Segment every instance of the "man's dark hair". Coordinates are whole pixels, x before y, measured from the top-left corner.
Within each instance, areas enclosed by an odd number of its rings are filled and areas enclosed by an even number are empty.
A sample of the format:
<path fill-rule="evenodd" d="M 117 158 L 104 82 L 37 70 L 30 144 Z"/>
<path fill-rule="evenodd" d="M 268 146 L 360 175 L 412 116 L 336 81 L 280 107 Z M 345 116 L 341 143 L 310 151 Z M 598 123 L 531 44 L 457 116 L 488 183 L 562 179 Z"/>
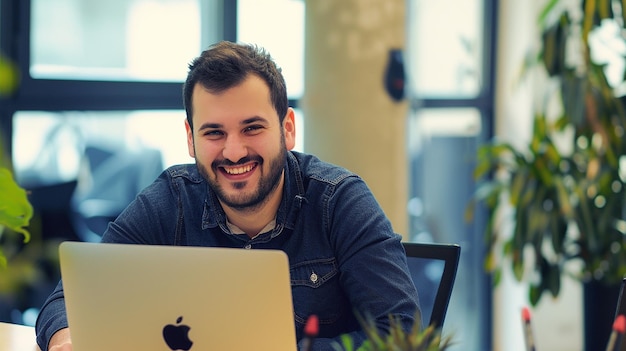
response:
<path fill-rule="evenodd" d="M 262 48 L 249 44 L 240 44 L 223 41 L 211 46 L 189 64 L 189 71 L 186 81 L 183 86 L 183 99 L 187 120 L 190 126 L 193 127 L 192 118 L 192 94 L 195 86 L 199 83 L 211 93 L 219 93 L 241 84 L 251 73 L 264 80 L 269 88 L 271 101 L 278 115 L 281 124 L 288 109 L 288 101 L 285 82 L 280 69 L 273 60 L 269 53 Z"/>

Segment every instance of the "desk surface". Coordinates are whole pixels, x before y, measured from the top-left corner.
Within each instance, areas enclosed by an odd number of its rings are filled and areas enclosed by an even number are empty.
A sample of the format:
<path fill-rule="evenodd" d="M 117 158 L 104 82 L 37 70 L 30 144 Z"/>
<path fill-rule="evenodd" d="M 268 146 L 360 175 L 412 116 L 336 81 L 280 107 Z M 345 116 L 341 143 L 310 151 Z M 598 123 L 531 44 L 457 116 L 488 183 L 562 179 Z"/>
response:
<path fill-rule="evenodd" d="M 0 351 L 31 351 L 39 350 L 36 344 L 34 328 L 32 327 L 0 322 Z"/>

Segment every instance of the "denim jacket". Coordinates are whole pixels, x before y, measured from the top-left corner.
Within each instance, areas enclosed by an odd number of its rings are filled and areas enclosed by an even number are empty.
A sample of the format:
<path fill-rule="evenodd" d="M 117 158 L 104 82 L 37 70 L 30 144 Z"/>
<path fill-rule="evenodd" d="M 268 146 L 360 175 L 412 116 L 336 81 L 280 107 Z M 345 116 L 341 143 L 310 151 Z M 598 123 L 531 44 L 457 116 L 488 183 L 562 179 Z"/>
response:
<path fill-rule="evenodd" d="M 283 250 L 289 258 L 296 337 L 301 340 L 306 319 L 314 313 L 319 317 L 319 333 L 312 349 L 334 351 L 333 342 L 339 342 L 339 335 L 349 333 L 357 346 L 366 338 L 359 324 L 359 316 L 375 319 L 379 328 L 388 329 L 390 315 L 399 318 L 408 331 L 419 309 L 417 293 L 409 275 L 400 235 L 393 232 L 391 224 L 365 183 L 360 177 L 342 168 L 321 161 L 313 156 L 289 151 L 286 165 L 283 197 L 277 213 L 275 229 L 251 239 L 246 234 L 231 234 L 226 222 L 226 216 L 215 195 L 197 170 L 195 164 L 174 166 L 164 171 L 154 183 L 142 191 L 137 197 L 109 227 L 102 237 L 102 242 L 171 245 L 180 245 Z M 50 338 L 55 331 L 67 325 L 64 307 L 62 283 L 45 302 L 37 322 L 37 341 L 44 351 Z"/>

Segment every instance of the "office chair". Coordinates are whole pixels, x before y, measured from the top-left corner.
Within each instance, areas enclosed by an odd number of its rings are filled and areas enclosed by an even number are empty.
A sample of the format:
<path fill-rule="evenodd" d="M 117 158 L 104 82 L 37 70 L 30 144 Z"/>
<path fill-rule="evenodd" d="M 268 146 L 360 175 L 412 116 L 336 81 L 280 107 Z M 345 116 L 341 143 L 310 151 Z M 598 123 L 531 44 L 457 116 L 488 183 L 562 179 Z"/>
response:
<path fill-rule="evenodd" d="M 419 300 L 422 311 L 422 323 L 427 320 L 428 322 L 427 326 L 433 325 L 437 329 L 441 329 L 443 325 L 452 292 L 459 263 L 461 249 L 459 245 L 455 244 L 425 243 L 417 243 L 403 242 L 406 253 L 409 270 L 414 283 L 418 291 Z"/>

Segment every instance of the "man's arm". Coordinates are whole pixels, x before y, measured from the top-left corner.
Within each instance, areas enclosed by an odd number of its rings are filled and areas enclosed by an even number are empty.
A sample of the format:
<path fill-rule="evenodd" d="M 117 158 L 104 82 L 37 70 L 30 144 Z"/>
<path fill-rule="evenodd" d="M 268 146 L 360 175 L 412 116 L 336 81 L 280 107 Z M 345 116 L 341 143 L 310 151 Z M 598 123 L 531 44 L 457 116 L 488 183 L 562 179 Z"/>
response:
<path fill-rule="evenodd" d="M 339 184 L 330 202 L 332 216 L 330 241 L 335 251 L 341 273 L 341 283 L 352 304 L 352 308 L 366 320 L 375 324 L 382 333 L 388 332 L 390 327 L 390 317 L 396 319 L 406 332 L 410 331 L 420 310 L 418 300 L 417 292 L 409 273 L 404 249 L 401 242 L 402 237 L 395 233 L 389 220 L 366 184 L 360 178 L 350 178 Z M 365 332 L 361 330 L 350 334 L 358 346 L 366 337 Z"/>
<path fill-rule="evenodd" d="M 54 333 L 48 346 L 48 351 L 71 351 L 72 349 L 70 333 L 69 328 L 64 328 Z"/>
<path fill-rule="evenodd" d="M 65 303 L 62 282 L 59 282 L 53 293 L 48 298 L 43 305 L 39 313 L 35 327 L 37 344 L 44 351 L 48 350 L 48 347 L 51 343 L 53 336 L 61 337 L 63 334 L 57 336 L 58 332 L 68 327 L 65 307 Z M 65 332 L 69 338 L 69 330 Z"/>

